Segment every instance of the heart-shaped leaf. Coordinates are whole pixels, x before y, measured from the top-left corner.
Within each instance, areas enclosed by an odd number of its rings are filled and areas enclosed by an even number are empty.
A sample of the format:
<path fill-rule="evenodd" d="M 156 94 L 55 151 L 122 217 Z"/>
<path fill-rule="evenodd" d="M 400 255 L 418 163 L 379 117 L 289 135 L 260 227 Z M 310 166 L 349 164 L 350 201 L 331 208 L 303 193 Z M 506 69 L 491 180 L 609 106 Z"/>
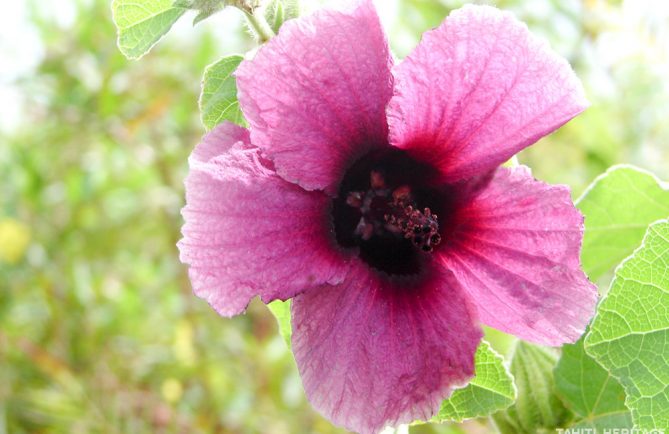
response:
<path fill-rule="evenodd" d="M 558 393 L 569 409 L 575 414 L 575 418 L 570 424 L 570 428 L 590 428 L 598 430 L 607 430 L 624 428 L 629 429 L 633 428 L 631 414 L 625 405 L 625 393 L 622 386 L 616 379 L 585 352 L 583 345 L 583 337 L 577 343 L 562 347 L 562 354 L 554 373 Z"/>
<path fill-rule="evenodd" d="M 628 256 L 640 243 L 648 225 L 656 220 L 669 217 L 669 184 L 659 181 L 653 174 L 631 166 L 613 166 L 593 182 L 577 202 L 577 206 L 585 216 L 585 229 L 582 252 L 582 261 L 584 269 L 592 280 L 596 280 Z"/>
<path fill-rule="evenodd" d="M 641 429 L 665 429 L 669 427 L 669 220 L 662 220 L 649 227 L 642 244 L 617 270 L 610 289 L 602 301 L 585 341 L 585 351 L 620 381 L 627 394 L 626 406 L 631 409 L 635 427 Z"/>
<path fill-rule="evenodd" d="M 173 7 L 173 0 L 113 0 L 112 5 L 113 20 L 118 30 L 118 47 L 125 56 L 131 59 L 137 59 L 144 55 L 169 31 L 172 26 L 184 13 L 188 9 L 181 7 Z"/>
<path fill-rule="evenodd" d="M 244 117 L 239 107 L 237 96 L 236 80 L 233 74 L 236 69 L 243 59 L 243 57 L 238 55 L 225 57 L 206 68 L 202 83 L 202 89 L 199 102 L 201 117 L 203 123 L 207 130 L 213 129 L 216 125 L 226 120 L 241 125 L 245 125 Z"/>
<path fill-rule="evenodd" d="M 452 421 L 460 421 L 477 417 L 488 416 L 513 404 L 516 398 L 516 390 L 512 377 L 504 365 L 504 358 L 495 352 L 486 341 L 482 341 L 477 350 L 475 357 L 475 376 L 466 387 L 454 391 L 449 399 L 442 402 L 439 412 L 432 420 L 437 422 Z"/>

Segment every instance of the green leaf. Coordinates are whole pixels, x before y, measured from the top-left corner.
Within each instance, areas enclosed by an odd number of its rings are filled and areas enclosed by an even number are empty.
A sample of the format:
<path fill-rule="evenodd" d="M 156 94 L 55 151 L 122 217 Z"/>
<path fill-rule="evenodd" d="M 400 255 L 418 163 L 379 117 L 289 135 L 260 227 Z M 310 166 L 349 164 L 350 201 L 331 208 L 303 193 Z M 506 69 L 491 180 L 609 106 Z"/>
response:
<path fill-rule="evenodd" d="M 669 429 L 669 220 L 663 220 L 650 225 L 641 246 L 625 261 L 619 266 L 609 291 L 601 303 L 585 342 L 585 350 L 622 383 L 627 395 L 626 405 L 631 410 L 636 429 Z"/>
<path fill-rule="evenodd" d="M 213 128 L 218 124 L 226 120 L 233 122 L 237 124 L 244 125 L 244 119 L 238 103 L 237 96 L 236 80 L 233 74 L 236 69 L 243 59 L 243 57 L 238 55 L 233 55 L 222 59 L 206 68 L 203 79 L 201 95 L 199 102 L 202 122 L 208 130 Z"/>
<path fill-rule="evenodd" d="M 598 279 L 639 245 L 648 224 L 669 214 L 669 192 L 666 185 L 649 173 L 630 166 L 614 166 L 595 180 L 578 201 L 578 206 L 585 215 L 586 228 L 582 254 L 584 267 L 592 279 Z M 574 345 L 568 345 L 563 348 L 563 354 L 555 372 L 557 386 L 560 395 L 569 408 L 577 415 L 571 427 L 608 428 L 632 427 L 631 414 L 625 405 L 625 392 L 618 381 L 585 352 L 582 339 Z"/>
<path fill-rule="evenodd" d="M 556 385 L 558 393 L 569 409 L 573 411 L 576 416 L 570 427 L 577 428 L 593 428 L 599 430 L 619 428 L 633 428 L 631 414 L 625 405 L 625 393 L 620 383 L 608 372 L 589 356 L 585 352 L 583 345 L 584 338 L 574 344 L 562 346 L 562 355 L 554 372 Z"/>
<path fill-rule="evenodd" d="M 576 203 L 585 216 L 585 230 L 582 253 L 583 268 L 592 280 L 596 280 L 629 255 L 639 245 L 648 225 L 657 220 L 669 216 L 669 185 L 660 181 L 652 174 L 631 166 L 614 166 L 594 181 Z"/>
<path fill-rule="evenodd" d="M 169 31 L 172 26 L 184 13 L 188 9 L 180 7 L 173 7 L 172 0 L 112 0 L 112 7 L 113 19 L 118 30 L 118 47 L 125 56 L 131 59 L 137 59 L 146 53 Z"/>
<path fill-rule="evenodd" d="M 291 315 L 290 311 L 291 305 L 291 300 L 284 301 L 276 300 L 266 305 L 276 318 L 279 327 L 279 331 L 289 349 L 291 346 L 291 337 L 292 333 L 291 322 Z"/>
<path fill-rule="evenodd" d="M 505 411 L 495 414 L 492 418 L 502 434 L 533 434 L 542 430 L 548 430 L 564 426 L 570 417 L 570 413 L 564 406 L 557 395 L 552 373 L 557 361 L 557 355 L 549 349 L 538 347 L 519 340 L 515 349 L 510 368 L 518 391 L 518 396 L 514 405 Z"/>
<path fill-rule="evenodd" d="M 503 357 L 496 353 L 487 342 L 482 341 L 477 350 L 475 357 L 475 377 L 466 387 L 454 391 L 450 398 L 442 402 L 439 412 L 431 421 L 442 422 L 452 420 L 459 422 L 472 418 L 486 416 L 510 406 L 515 400 L 516 390 L 511 376 L 505 367 Z"/>

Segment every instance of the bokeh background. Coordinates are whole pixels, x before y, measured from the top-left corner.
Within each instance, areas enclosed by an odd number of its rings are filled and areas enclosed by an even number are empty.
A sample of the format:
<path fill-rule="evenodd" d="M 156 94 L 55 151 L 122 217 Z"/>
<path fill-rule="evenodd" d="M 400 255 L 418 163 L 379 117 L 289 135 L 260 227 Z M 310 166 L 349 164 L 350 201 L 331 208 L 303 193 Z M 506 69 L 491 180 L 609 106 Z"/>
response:
<path fill-rule="evenodd" d="M 194 297 L 175 246 L 180 234 L 183 187 L 188 155 L 204 131 L 196 105 L 203 68 L 226 54 L 242 53 L 255 46 L 237 10 L 226 10 L 193 28 L 187 15 L 151 53 L 138 61 L 128 61 L 116 49 L 109 0 L 3 1 L 0 17 L 0 433 L 342 433 L 316 414 L 306 402 L 292 356 L 278 335 L 274 319 L 260 302 L 253 302 L 245 316 L 221 319 L 206 303 Z M 669 2 L 662 0 L 500 0 L 492 3 L 514 12 L 572 63 L 585 85 L 592 107 L 584 114 L 518 157 L 542 180 L 571 185 L 575 199 L 594 177 L 614 163 L 633 163 L 666 179 L 669 175 Z M 450 10 L 466 2 L 441 0 L 383 0 L 378 2 L 395 55 L 402 59 L 418 41 L 422 32 L 439 24 Z M 462 426 L 412 426 L 411 433 L 490 432 L 487 421 L 472 421 Z M 509 342 L 493 337 L 502 352 Z"/>

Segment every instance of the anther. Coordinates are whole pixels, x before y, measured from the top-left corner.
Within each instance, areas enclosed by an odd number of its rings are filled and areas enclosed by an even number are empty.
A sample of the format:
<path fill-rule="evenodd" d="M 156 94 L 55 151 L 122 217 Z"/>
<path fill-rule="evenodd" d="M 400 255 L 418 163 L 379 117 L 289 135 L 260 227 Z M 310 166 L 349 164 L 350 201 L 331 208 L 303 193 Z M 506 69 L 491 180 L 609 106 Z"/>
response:
<path fill-rule="evenodd" d="M 432 213 L 430 208 L 416 208 L 411 189 L 408 185 L 401 185 L 391 190 L 387 186 L 384 175 L 379 171 L 373 170 L 370 174 L 370 188 L 367 192 L 354 191 L 347 194 L 346 203 L 350 206 L 358 209 L 362 215 L 355 230 L 355 235 L 364 240 L 368 240 L 375 236 L 398 236 L 410 240 L 413 245 L 425 252 L 431 252 L 441 241 L 438 224 L 437 215 Z M 384 216 L 380 222 L 380 216 Z"/>
<path fill-rule="evenodd" d="M 370 174 L 370 184 L 372 189 L 377 190 L 383 189 L 386 187 L 385 183 L 385 179 L 383 175 L 380 171 L 372 170 Z"/>
<path fill-rule="evenodd" d="M 361 208 L 363 200 L 363 196 L 362 193 L 358 192 L 350 192 L 347 197 L 346 202 L 349 206 L 357 208 Z"/>
<path fill-rule="evenodd" d="M 392 194 L 393 201 L 397 203 L 402 202 L 407 203 L 411 201 L 411 190 L 409 186 L 404 185 L 395 189 Z"/>

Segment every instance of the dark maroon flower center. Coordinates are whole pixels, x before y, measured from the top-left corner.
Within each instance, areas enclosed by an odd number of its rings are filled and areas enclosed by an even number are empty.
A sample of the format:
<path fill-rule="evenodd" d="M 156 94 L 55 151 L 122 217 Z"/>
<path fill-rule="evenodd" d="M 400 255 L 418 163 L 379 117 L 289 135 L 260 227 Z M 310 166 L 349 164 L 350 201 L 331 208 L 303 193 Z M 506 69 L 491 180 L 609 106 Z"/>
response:
<path fill-rule="evenodd" d="M 351 166 L 342 181 L 337 197 L 333 201 L 333 218 L 337 242 L 344 248 L 357 247 L 363 260 L 371 266 L 390 275 L 407 275 L 420 273 L 427 258 L 441 242 L 440 212 L 445 210 L 444 192 L 435 187 L 436 170 L 411 158 L 407 153 L 394 149 L 385 149 L 367 154 Z"/>

